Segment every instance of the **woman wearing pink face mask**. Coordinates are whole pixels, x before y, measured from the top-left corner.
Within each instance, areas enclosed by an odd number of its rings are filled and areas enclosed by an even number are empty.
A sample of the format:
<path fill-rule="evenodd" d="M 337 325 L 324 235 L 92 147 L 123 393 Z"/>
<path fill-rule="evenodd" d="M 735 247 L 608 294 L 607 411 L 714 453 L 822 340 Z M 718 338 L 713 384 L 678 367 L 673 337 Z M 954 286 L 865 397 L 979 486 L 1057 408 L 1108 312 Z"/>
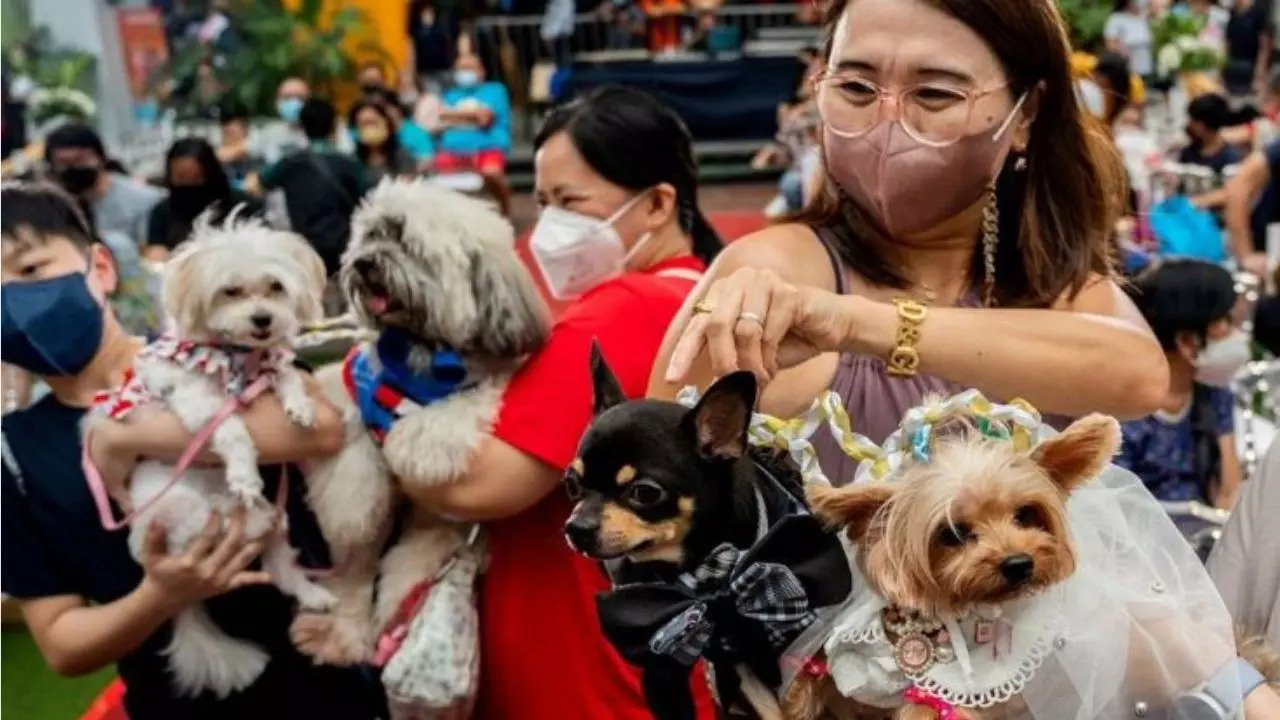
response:
<path fill-rule="evenodd" d="M 1089 117 L 1076 95 L 1066 34 L 1054 0 L 837 0 L 829 6 L 824 70 L 816 81 L 825 170 L 824 191 L 800 217 L 734 243 L 720 255 L 671 327 L 651 376 L 649 395 L 670 398 L 685 384 L 703 385 L 734 369 L 750 369 L 768 384 L 761 399 L 763 411 L 787 417 L 801 412 L 827 388 L 840 394 L 858 431 L 880 442 L 925 395 L 975 387 L 995 399 L 1024 398 L 1045 413 L 1076 416 L 1097 410 L 1123 417 L 1145 416 L 1159 405 L 1168 385 L 1168 367 L 1144 320 L 1118 287 L 1109 235 L 1127 197 L 1120 163 L 1104 127 Z M 820 438 L 824 470 L 836 481 L 851 481 L 853 466 L 826 436 Z"/>

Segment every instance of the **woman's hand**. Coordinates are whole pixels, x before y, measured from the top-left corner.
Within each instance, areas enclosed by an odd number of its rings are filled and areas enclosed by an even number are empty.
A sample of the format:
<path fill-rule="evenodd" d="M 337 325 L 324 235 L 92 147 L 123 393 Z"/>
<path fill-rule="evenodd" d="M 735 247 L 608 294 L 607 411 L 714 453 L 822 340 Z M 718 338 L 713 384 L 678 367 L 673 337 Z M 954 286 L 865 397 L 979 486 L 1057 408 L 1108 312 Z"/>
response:
<path fill-rule="evenodd" d="M 273 578 L 266 572 L 245 570 L 263 552 L 265 541 L 275 533 L 275 525 L 258 538 L 245 538 L 245 509 L 240 507 L 231 512 L 224 530 L 222 516 L 214 510 L 202 532 L 182 555 L 170 555 L 165 529 L 154 523 L 149 526 L 140 558 L 145 574 L 144 583 L 148 583 L 176 609 L 249 585 L 270 583 Z"/>
<path fill-rule="evenodd" d="M 710 285 L 702 299 L 695 305 L 693 314 L 672 354 L 665 380 L 674 383 L 683 380 L 705 347 L 714 373 L 719 376 L 741 369 L 750 370 L 763 383 L 769 382 L 779 371 L 799 364 L 823 352 L 841 350 L 851 341 L 853 323 L 843 296 L 810 286 L 797 286 L 787 282 L 772 270 L 744 267 Z"/>

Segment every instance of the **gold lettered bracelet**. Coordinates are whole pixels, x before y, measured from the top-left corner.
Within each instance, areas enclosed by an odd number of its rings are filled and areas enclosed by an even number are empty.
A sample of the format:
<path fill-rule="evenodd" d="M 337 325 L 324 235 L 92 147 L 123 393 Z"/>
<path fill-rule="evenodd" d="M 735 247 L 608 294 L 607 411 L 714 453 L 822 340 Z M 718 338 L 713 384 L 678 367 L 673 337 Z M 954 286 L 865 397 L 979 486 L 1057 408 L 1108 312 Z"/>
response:
<path fill-rule="evenodd" d="M 897 377 L 912 377 L 917 374 L 920 363 L 920 356 L 916 347 L 921 335 L 921 327 L 928 314 L 926 306 L 910 298 L 896 298 L 892 301 L 896 309 L 899 322 L 896 333 L 895 345 L 889 353 L 886 368 L 889 375 Z"/>

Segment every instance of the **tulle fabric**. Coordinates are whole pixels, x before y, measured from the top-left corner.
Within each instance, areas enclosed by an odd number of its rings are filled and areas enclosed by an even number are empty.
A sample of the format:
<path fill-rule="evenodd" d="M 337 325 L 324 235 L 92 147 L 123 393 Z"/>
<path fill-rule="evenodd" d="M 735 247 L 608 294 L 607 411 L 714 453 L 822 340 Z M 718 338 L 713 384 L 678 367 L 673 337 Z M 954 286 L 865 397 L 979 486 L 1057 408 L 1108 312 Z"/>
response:
<path fill-rule="evenodd" d="M 1049 633 L 1051 651 L 1035 658 L 1029 679 L 1019 675 L 1015 694 L 1026 707 L 1012 716 L 1038 720 L 1127 720 L 1144 706 L 1148 717 L 1177 717 L 1168 712 L 1175 697 L 1195 690 L 1230 664 L 1235 656 L 1232 620 L 1202 564 L 1160 506 L 1133 474 L 1114 466 L 1070 496 L 1068 511 L 1079 563 L 1075 575 L 1040 598 L 1054 614 L 1046 624 L 1044 612 L 1034 613 L 1036 628 L 1015 628 L 1014 632 Z M 868 643 L 867 619 L 881 601 L 857 572 L 853 593 L 842 607 L 827 611 L 789 650 L 783 661 L 784 681 L 789 683 L 803 659 L 825 650 L 833 677 L 844 688 L 857 687 L 882 694 L 880 705 L 896 705 L 909 681 L 897 668 L 885 646 L 873 651 Z M 946 689 L 976 697 L 990 689 L 957 681 Z M 1235 696 L 1239 696 L 1239 678 L 1234 678 Z"/>

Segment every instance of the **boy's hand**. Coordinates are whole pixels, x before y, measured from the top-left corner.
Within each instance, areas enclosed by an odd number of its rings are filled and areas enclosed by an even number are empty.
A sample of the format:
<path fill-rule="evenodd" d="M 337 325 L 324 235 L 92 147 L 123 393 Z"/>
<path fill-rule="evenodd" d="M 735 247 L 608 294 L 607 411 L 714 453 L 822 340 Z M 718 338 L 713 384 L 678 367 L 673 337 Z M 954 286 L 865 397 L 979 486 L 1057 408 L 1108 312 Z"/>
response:
<path fill-rule="evenodd" d="M 146 540 L 141 555 L 141 562 L 146 573 L 143 583 L 150 583 L 171 607 L 177 609 L 249 585 L 271 583 L 270 573 L 245 570 L 263 551 L 265 542 L 274 534 L 274 527 L 260 537 L 249 539 L 244 536 L 245 514 L 244 508 L 238 508 L 230 514 L 224 531 L 221 514 L 214 511 L 200 536 L 193 540 L 186 552 L 179 555 L 169 555 L 165 529 L 154 522 L 148 527 Z"/>
<path fill-rule="evenodd" d="M 107 491 L 125 513 L 130 511 L 129 496 L 127 482 L 138 462 L 138 457 L 119 451 L 115 441 L 119 424 L 114 421 L 104 421 L 95 427 L 85 438 L 84 442 L 88 444 L 89 456 L 102 478 Z"/>

